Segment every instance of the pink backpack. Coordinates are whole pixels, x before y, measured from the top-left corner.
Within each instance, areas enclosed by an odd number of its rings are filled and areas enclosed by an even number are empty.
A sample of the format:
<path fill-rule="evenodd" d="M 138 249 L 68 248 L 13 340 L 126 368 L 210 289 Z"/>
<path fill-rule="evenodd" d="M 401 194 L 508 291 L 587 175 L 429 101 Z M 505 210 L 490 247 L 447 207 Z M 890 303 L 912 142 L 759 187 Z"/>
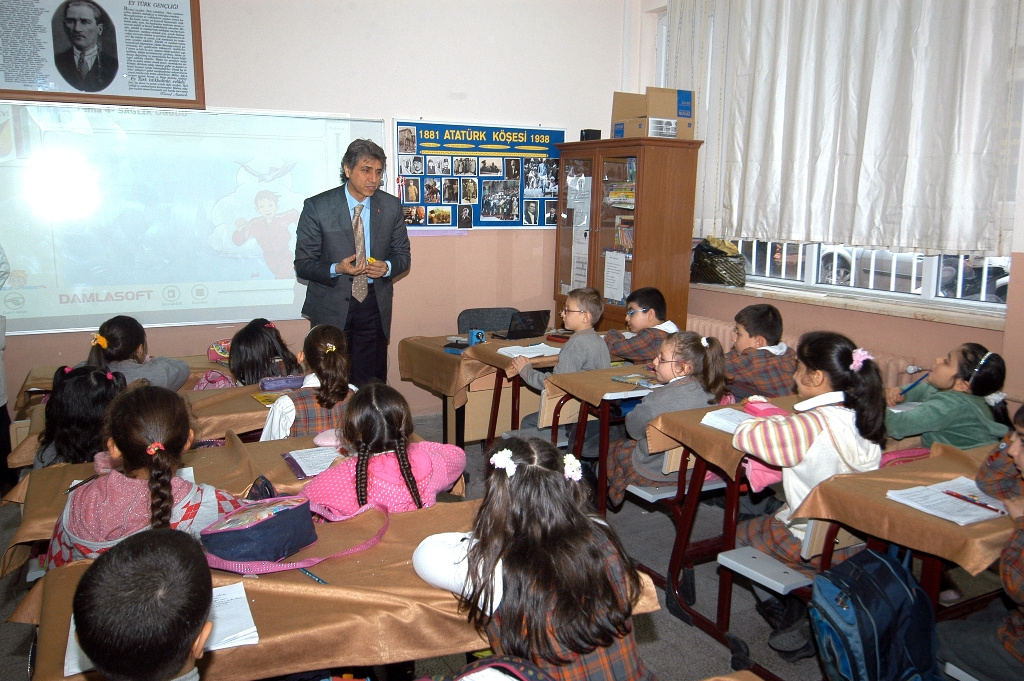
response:
<path fill-rule="evenodd" d="M 193 390 L 204 390 L 226 388 L 234 387 L 235 383 L 233 379 L 218 370 L 208 370 L 199 380 Z"/>

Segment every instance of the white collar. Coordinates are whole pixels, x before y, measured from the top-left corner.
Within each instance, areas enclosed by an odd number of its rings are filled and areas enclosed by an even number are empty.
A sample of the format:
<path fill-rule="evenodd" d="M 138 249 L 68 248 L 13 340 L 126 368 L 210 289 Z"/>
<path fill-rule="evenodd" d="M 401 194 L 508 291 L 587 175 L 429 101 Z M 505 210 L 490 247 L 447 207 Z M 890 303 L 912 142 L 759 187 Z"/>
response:
<path fill-rule="evenodd" d="M 776 356 L 780 356 L 786 353 L 788 349 L 788 347 L 785 343 L 780 341 L 778 344 L 770 346 L 765 346 L 759 349 L 767 351 Z"/>
<path fill-rule="evenodd" d="M 654 326 L 653 328 L 659 329 L 671 334 L 679 331 L 679 330 L 676 324 L 670 320 L 666 321 Z"/>
<path fill-rule="evenodd" d="M 845 398 L 843 391 L 833 391 L 802 401 L 794 405 L 795 411 L 808 411 L 817 407 L 843 403 Z"/>

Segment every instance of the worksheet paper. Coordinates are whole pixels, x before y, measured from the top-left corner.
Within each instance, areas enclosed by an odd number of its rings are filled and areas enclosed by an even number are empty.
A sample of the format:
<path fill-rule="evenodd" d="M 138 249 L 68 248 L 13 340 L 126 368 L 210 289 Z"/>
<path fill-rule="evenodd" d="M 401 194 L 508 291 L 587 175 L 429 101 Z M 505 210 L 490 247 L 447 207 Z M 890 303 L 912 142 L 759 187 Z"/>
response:
<path fill-rule="evenodd" d="M 612 300 L 622 300 L 626 294 L 624 290 L 626 267 L 626 254 L 621 252 L 607 251 L 605 254 L 605 265 L 603 294 L 605 299 Z"/>
<path fill-rule="evenodd" d="M 956 523 L 962 526 L 997 518 L 1006 514 L 1003 504 L 999 500 L 981 492 L 975 481 L 964 476 L 931 485 L 888 491 L 885 497 L 924 512 Z"/>

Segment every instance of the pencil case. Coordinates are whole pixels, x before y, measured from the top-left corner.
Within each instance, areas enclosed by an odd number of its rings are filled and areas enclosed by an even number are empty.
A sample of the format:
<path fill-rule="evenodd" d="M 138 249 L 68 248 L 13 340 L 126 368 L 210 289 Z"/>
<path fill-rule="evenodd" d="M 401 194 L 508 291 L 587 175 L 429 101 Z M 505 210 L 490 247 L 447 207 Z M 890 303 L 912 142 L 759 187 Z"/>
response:
<path fill-rule="evenodd" d="M 262 391 L 273 391 L 292 390 L 301 388 L 304 380 L 303 376 L 293 375 L 295 376 L 271 377 L 267 377 L 260 380 L 259 386 Z"/>
<path fill-rule="evenodd" d="M 743 406 L 744 412 L 756 417 L 781 416 L 789 415 L 789 412 L 774 405 L 768 402 L 749 402 Z"/>
<path fill-rule="evenodd" d="M 229 562 L 248 561 L 277 561 L 287 557 L 314 543 L 317 538 L 308 499 L 301 497 L 279 497 L 255 501 L 227 514 L 201 531 L 201 540 L 209 553 Z"/>

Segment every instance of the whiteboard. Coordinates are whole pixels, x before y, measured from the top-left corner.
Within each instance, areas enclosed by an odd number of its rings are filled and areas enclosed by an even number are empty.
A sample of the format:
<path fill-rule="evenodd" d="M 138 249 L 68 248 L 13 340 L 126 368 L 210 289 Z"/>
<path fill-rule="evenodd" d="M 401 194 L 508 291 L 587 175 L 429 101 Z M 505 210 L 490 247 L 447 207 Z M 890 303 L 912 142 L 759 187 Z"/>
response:
<path fill-rule="evenodd" d="M 120 107 L 47 105 L 0 102 L 0 243 L 6 251 L 12 272 L 0 295 L 0 314 L 6 315 L 8 333 L 97 328 L 102 321 L 117 314 L 130 314 L 146 325 L 247 321 L 255 317 L 298 319 L 306 291 L 292 271 L 296 224 L 304 199 L 339 185 L 340 159 L 352 138 L 369 138 L 384 146 L 384 121 L 316 116 Z"/>

